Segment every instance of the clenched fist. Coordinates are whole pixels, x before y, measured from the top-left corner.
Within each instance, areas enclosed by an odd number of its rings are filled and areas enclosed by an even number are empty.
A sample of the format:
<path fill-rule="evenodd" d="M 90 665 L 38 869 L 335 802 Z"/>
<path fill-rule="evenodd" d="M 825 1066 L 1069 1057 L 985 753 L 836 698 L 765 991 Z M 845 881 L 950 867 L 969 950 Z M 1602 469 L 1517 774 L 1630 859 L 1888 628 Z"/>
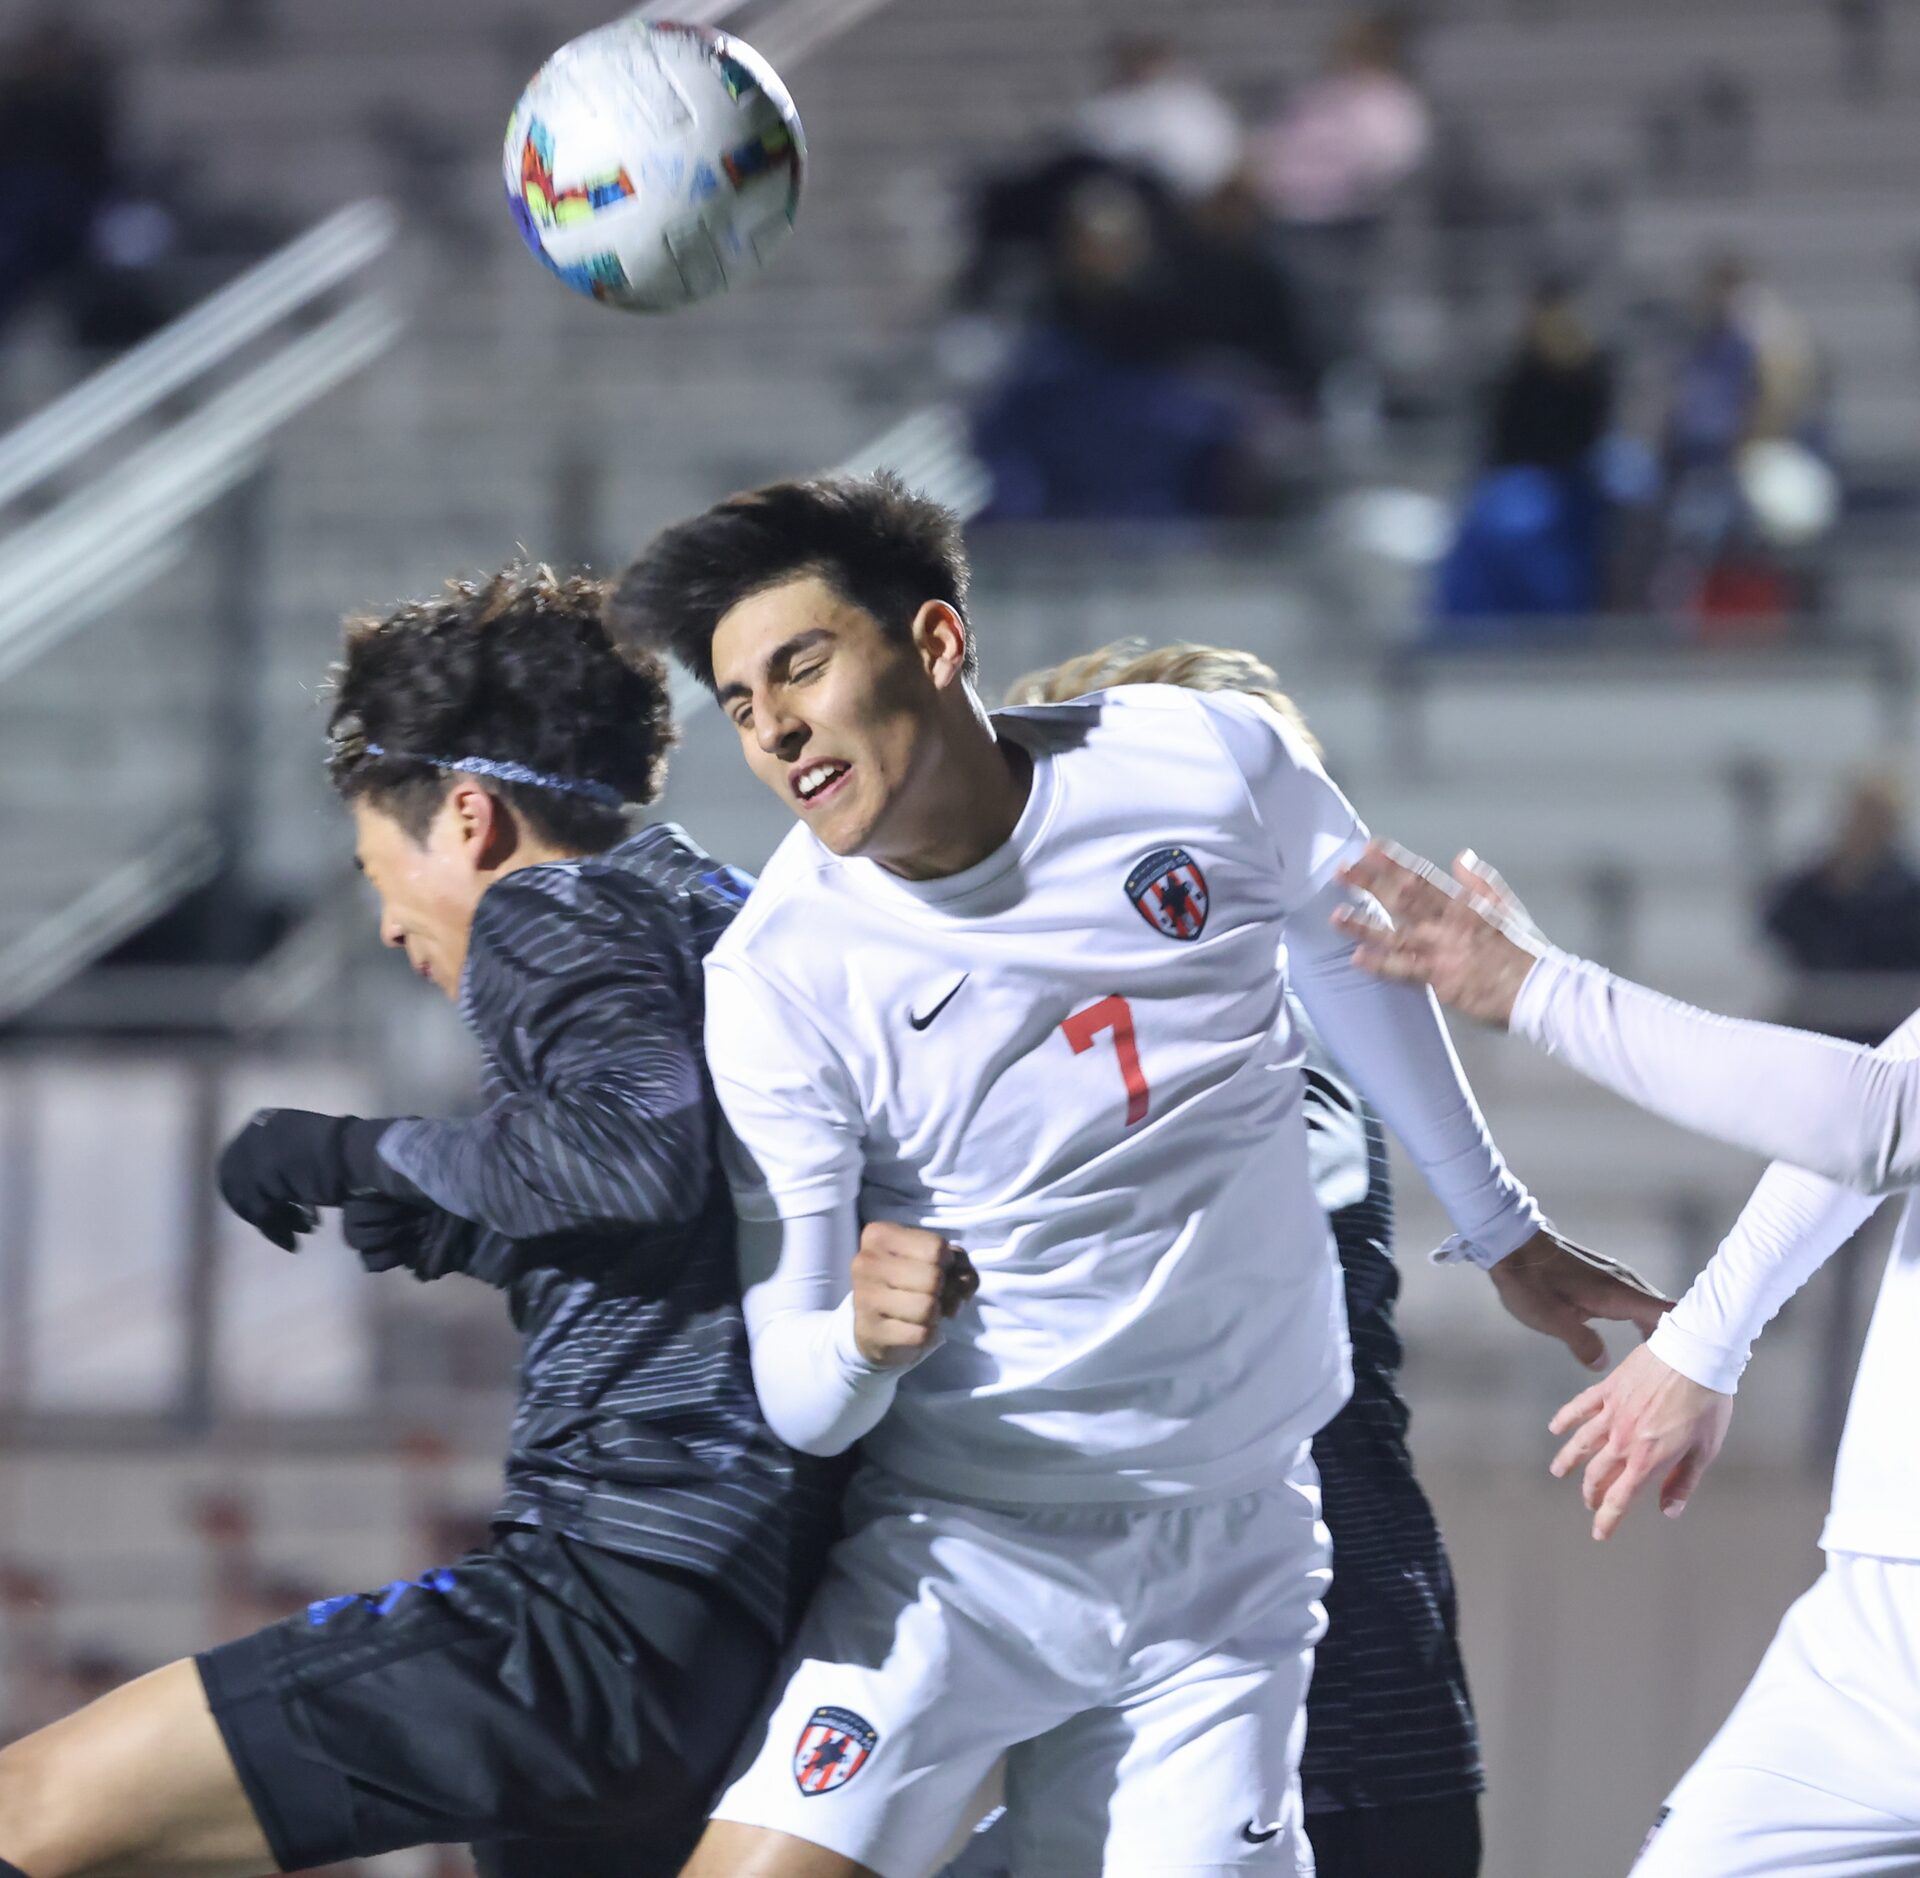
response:
<path fill-rule="evenodd" d="M 871 1364 L 894 1368 L 909 1367 L 930 1351 L 938 1339 L 941 1320 L 952 1317 L 978 1290 L 979 1278 L 966 1253 L 936 1232 L 887 1222 L 872 1222 L 864 1227 L 852 1270 L 855 1345 Z"/>

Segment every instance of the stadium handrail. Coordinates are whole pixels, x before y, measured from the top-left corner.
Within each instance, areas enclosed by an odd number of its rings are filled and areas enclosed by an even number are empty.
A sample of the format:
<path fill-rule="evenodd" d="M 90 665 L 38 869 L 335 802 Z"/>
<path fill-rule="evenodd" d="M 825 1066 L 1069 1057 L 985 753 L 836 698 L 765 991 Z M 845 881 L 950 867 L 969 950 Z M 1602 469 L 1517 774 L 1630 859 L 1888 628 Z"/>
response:
<path fill-rule="evenodd" d="M 396 215 L 386 203 L 369 199 L 343 208 L 0 437 L 0 506 L 76 462 L 85 452 L 157 407 L 166 398 L 366 267 L 393 243 Z"/>
<path fill-rule="evenodd" d="M 184 557 L 186 524 L 249 475 L 274 431 L 384 353 L 401 331 L 400 312 L 383 289 L 361 281 L 341 304 L 328 305 L 392 245 L 397 220 L 386 203 L 366 200 L 330 217 L 0 439 L 0 507 L 29 494 L 50 505 L 0 535 L 0 683 Z M 178 843 L 164 840 L 33 924 L 0 954 L 0 1019 L 16 1014 L 206 878 L 218 859 L 211 828 L 195 824 Z M 119 460 L 70 477 L 91 450 L 115 443 Z M 166 402 L 186 392 L 198 407 L 176 418 Z"/>
<path fill-rule="evenodd" d="M 245 477 L 272 432 L 382 354 L 401 330 L 399 314 L 384 296 L 372 292 L 277 352 L 191 414 L 0 543 L 0 681 L 132 590 L 129 576 L 153 572 L 151 557 L 177 552 L 179 527 Z"/>
<path fill-rule="evenodd" d="M 74 958 L 94 959 L 141 928 L 156 904 L 168 905 L 210 880 L 220 864 L 220 846 L 210 825 L 195 822 L 160 838 L 150 849 L 94 882 L 76 899 L 31 929 L 0 953 L 0 1022 L 9 1021 L 72 973 Z"/>

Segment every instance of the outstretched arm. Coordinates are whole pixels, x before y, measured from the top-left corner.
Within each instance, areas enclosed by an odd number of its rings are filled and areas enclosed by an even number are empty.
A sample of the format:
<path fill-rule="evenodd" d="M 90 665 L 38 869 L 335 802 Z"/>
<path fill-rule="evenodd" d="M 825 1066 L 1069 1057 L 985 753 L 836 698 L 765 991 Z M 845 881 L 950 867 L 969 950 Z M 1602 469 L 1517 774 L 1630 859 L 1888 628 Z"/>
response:
<path fill-rule="evenodd" d="M 1644 1334 L 1658 1321 L 1668 1302 L 1628 1268 L 1573 1246 L 1553 1233 L 1527 1191 L 1509 1170 L 1488 1132 L 1431 996 L 1407 986 L 1385 984 L 1354 966 L 1348 943 L 1332 929 L 1332 913 L 1355 900 L 1351 889 L 1335 880 L 1288 922 L 1289 981 L 1326 1044 L 1393 1130 L 1447 1211 L 1458 1233 L 1446 1254 L 1488 1267 L 1505 1308 L 1528 1327 L 1559 1339 L 1590 1369 L 1603 1365 L 1606 1351 L 1590 1319 L 1634 1322 Z"/>
<path fill-rule="evenodd" d="M 1490 1023 L 1503 1024 L 1626 1099 L 1679 1125 L 1878 1196 L 1920 1181 L 1920 1062 L 1795 1030 L 1720 1016 L 1666 997 L 1547 946 L 1495 874 L 1463 855 L 1449 884 L 1427 863 L 1376 844 L 1348 872 L 1348 879 L 1380 898 L 1394 919 L 1391 931 L 1348 912 L 1336 917 L 1341 930 L 1356 941 L 1355 962 L 1383 977 L 1431 986 L 1444 1003 Z"/>
<path fill-rule="evenodd" d="M 1768 1170 L 1717 1253 L 1648 1343 L 1602 1383 L 1566 1404 L 1552 1422 L 1554 1433 L 1570 1436 L 1552 1464 L 1557 1477 L 1584 1465 L 1583 1499 L 1594 1515 L 1594 1538 L 1607 1539 L 1644 1488 L 1657 1480 L 1662 1511 L 1677 1518 L 1720 1447 L 1731 1411 L 1731 1399 L 1761 1331 L 1783 1305 L 1876 1211 L 1881 1202 L 1798 1168 L 1777 1163 Z M 1915 1014 L 1874 1054 L 1909 1061 L 1920 1051 L 1920 1014 Z"/>
<path fill-rule="evenodd" d="M 1552 1433 L 1569 1436 L 1551 1466 L 1557 1478 L 1584 1466 L 1582 1500 L 1594 1515 L 1593 1538 L 1605 1541 L 1645 1489 L 1657 1481 L 1661 1511 L 1677 1518 L 1720 1449 L 1731 1414 L 1732 1396 L 1757 1335 L 1779 1308 L 1875 1211 L 1879 1202 L 1794 1167 L 1770 1167 L 1718 1252 L 1645 1347 L 1632 1353 L 1607 1379 L 1563 1406 L 1551 1424 Z"/>

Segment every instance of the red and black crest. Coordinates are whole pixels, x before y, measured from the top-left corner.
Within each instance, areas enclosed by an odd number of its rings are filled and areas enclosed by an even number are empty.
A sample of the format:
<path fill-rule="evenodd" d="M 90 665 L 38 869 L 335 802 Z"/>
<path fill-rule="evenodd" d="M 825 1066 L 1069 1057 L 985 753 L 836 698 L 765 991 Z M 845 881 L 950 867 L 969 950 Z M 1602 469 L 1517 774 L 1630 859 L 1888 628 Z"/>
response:
<path fill-rule="evenodd" d="M 878 1741 L 878 1732 L 859 1714 L 841 1707 L 823 1706 L 816 1709 L 801 1734 L 794 1754 L 794 1774 L 801 1793 L 812 1796 L 830 1792 L 848 1783 L 870 1757 Z"/>
<path fill-rule="evenodd" d="M 1148 923 L 1170 938 L 1187 942 L 1198 938 L 1204 929 L 1209 907 L 1208 883 L 1198 865 L 1183 848 L 1171 847 L 1154 851 L 1138 863 L 1126 880 L 1126 894 Z"/>

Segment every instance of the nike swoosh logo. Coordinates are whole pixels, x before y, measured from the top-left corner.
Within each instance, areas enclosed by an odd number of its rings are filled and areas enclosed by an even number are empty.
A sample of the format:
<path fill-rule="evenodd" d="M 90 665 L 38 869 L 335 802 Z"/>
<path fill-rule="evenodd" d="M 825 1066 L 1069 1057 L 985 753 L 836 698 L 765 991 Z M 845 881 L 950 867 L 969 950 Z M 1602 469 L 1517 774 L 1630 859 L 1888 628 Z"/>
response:
<path fill-rule="evenodd" d="M 1242 1839 L 1251 1844 L 1264 1844 L 1276 1838 L 1282 1829 L 1282 1824 L 1277 1823 L 1266 1830 L 1256 1830 L 1255 1822 L 1249 1821 L 1242 1829 Z"/>
<path fill-rule="evenodd" d="M 963 975 L 934 1007 L 923 1015 L 909 1011 L 909 1019 L 912 1029 L 917 1032 L 926 1030 L 954 998 L 970 977 L 970 973 Z"/>

